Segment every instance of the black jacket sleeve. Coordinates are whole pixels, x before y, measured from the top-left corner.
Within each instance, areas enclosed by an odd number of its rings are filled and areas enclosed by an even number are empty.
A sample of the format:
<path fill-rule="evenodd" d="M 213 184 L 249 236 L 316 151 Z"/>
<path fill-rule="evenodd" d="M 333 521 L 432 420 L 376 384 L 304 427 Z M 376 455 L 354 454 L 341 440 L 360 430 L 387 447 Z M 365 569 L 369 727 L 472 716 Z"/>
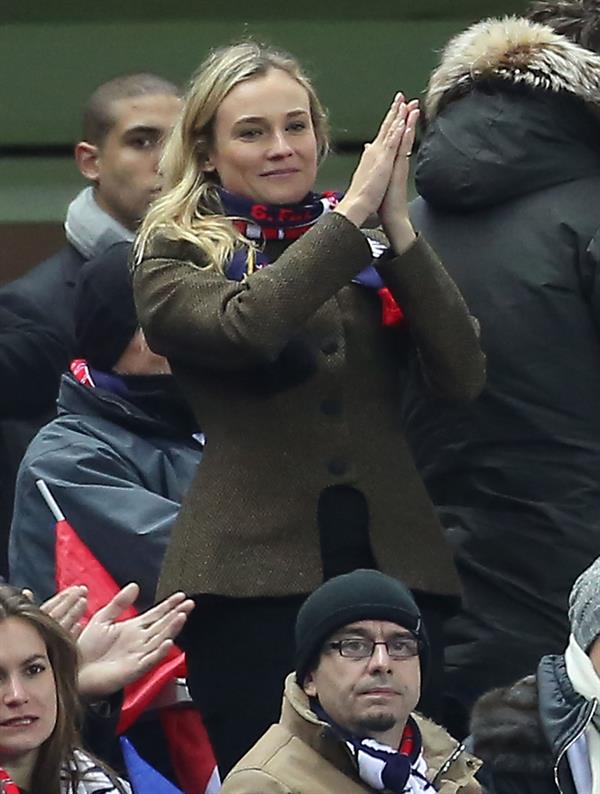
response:
<path fill-rule="evenodd" d="M 0 418 L 25 418 L 35 416 L 46 410 L 56 398 L 61 373 L 68 367 L 69 352 L 64 341 L 58 333 L 46 323 L 34 306 L 21 299 L 18 307 L 9 308 L 0 305 L 0 384 Z"/>
<path fill-rule="evenodd" d="M 84 707 L 82 729 L 82 738 L 84 746 L 96 756 L 114 766 L 119 766 L 120 752 L 118 743 L 117 728 L 123 702 L 123 690 L 97 703 L 87 703 Z"/>

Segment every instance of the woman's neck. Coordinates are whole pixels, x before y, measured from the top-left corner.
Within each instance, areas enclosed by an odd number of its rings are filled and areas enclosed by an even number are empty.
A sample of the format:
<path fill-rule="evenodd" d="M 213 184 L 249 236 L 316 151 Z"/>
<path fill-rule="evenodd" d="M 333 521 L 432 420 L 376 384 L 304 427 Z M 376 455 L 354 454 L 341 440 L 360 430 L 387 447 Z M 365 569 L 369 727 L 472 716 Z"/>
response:
<path fill-rule="evenodd" d="M 0 765 L 9 775 L 18 788 L 22 790 L 30 790 L 33 771 L 37 757 L 37 749 L 28 752 L 16 757 L 11 756 L 5 760 L 0 757 Z"/>

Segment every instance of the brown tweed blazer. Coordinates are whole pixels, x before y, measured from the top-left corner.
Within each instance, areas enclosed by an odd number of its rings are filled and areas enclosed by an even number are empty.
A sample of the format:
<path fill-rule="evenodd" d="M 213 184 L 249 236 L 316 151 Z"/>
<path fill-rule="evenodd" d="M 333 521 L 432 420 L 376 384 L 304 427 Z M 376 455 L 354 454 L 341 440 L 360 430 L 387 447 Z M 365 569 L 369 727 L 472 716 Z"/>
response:
<path fill-rule="evenodd" d="M 139 319 L 152 349 L 168 358 L 207 437 L 206 452 L 179 514 L 165 558 L 159 588 L 160 598 L 175 589 L 240 597 L 309 593 L 323 581 L 316 507 L 320 492 L 329 485 L 350 484 L 365 494 L 370 510 L 370 541 L 380 570 L 404 580 L 410 588 L 437 594 L 455 594 L 459 588 L 452 557 L 399 425 L 401 390 L 400 369 L 407 359 L 406 331 L 382 326 L 380 301 L 376 291 L 350 283 L 352 278 L 372 261 L 371 250 L 362 232 L 340 214 L 331 213 L 297 241 L 268 242 L 266 252 L 273 264 L 236 283 L 206 265 L 200 250 L 188 243 L 156 238 L 133 273 Z M 420 238 L 407 252 L 380 265 L 379 272 L 405 312 L 426 384 L 440 395 L 456 401 L 476 398 L 484 383 L 484 361 L 474 325 L 460 293 L 424 240 Z"/>

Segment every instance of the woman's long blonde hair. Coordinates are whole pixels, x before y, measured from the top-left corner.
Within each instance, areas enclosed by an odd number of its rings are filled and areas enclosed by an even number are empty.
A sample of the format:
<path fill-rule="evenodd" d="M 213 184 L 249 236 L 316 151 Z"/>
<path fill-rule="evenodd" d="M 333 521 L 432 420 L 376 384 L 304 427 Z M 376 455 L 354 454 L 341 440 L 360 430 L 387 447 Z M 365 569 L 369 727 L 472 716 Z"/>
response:
<path fill-rule="evenodd" d="M 271 69 L 280 69 L 292 77 L 308 92 L 310 112 L 316 138 L 319 162 L 327 154 L 329 144 L 327 115 L 311 83 L 294 57 L 249 40 L 212 51 L 193 77 L 186 96 L 182 113 L 167 142 L 161 162 L 165 192 L 151 207 L 141 225 L 135 244 L 135 262 L 142 260 L 145 245 L 157 233 L 172 239 L 188 241 L 201 248 L 209 264 L 221 270 L 238 246 L 252 246 L 223 214 L 218 192 L 219 180 L 217 173 L 203 170 L 213 144 L 214 119 L 220 105 L 228 93 L 240 82 L 264 75 Z"/>

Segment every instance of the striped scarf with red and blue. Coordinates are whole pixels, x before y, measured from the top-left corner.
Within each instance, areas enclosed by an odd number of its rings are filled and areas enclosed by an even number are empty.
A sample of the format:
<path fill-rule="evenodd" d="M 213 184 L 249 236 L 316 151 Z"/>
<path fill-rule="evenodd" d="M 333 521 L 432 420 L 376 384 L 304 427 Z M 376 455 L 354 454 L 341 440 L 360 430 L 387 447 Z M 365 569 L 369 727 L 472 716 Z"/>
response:
<path fill-rule="evenodd" d="M 326 191 L 320 194 L 310 193 L 299 203 L 288 205 L 274 205 L 258 203 L 220 188 L 219 193 L 224 212 L 245 238 L 259 245 L 270 240 L 296 240 L 336 207 L 342 197 L 341 193 Z M 381 301 L 382 311 L 382 325 L 395 326 L 404 323 L 404 315 L 390 291 L 385 285 L 376 267 L 376 261 L 388 250 L 382 243 L 367 237 L 373 256 L 373 262 L 355 277 L 352 282 L 377 291 Z M 240 281 L 254 270 L 259 270 L 271 264 L 267 256 L 258 248 L 250 258 L 247 249 L 238 249 L 227 264 L 225 272 L 230 280 Z"/>

